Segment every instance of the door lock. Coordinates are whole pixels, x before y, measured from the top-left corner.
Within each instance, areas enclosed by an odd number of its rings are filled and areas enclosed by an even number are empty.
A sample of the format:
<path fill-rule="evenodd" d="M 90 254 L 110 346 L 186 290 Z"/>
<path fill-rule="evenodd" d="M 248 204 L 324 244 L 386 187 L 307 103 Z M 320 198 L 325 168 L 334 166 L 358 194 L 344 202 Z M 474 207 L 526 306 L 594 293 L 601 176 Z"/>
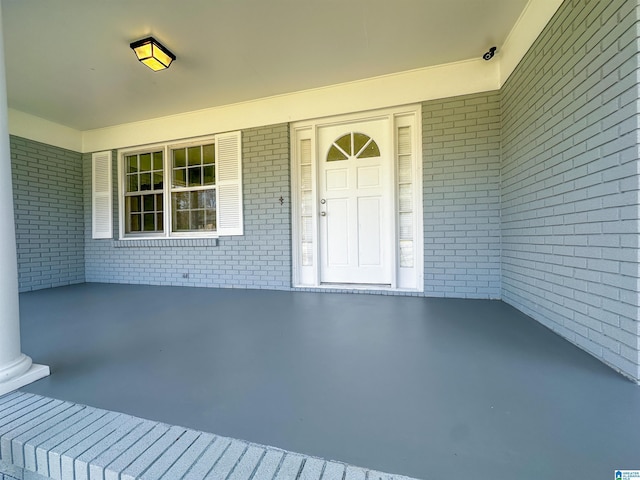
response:
<path fill-rule="evenodd" d="M 320 212 L 321 217 L 322 216 L 326 216 L 326 212 L 325 211 L 321 211 L 323 212 Z"/>
<path fill-rule="evenodd" d="M 324 205 L 325 203 L 326 205 L 326 201 L 325 199 L 321 199 L 320 202 L 320 203 Z"/>

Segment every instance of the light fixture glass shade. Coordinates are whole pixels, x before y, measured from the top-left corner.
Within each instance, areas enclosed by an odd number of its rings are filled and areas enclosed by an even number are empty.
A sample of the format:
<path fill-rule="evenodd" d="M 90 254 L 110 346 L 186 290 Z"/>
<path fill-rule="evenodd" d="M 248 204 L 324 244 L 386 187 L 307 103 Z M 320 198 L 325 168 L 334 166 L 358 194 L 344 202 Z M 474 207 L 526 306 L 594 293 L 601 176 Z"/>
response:
<path fill-rule="evenodd" d="M 149 37 L 132 43 L 129 45 L 134 51 L 139 61 L 143 63 L 154 71 L 158 71 L 168 68 L 172 62 L 177 57 L 152 37 Z"/>

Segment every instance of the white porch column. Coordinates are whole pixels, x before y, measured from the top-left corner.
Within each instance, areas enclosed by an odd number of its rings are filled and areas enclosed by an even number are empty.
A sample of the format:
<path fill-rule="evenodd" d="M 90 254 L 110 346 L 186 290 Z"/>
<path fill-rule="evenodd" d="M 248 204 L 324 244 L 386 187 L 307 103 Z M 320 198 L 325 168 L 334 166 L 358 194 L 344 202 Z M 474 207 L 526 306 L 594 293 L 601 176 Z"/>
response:
<path fill-rule="evenodd" d="M 31 358 L 21 353 L 18 286 L 17 258 L 15 232 L 8 122 L 3 38 L 2 31 L 2 16 L 0 10 L 0 396 L 50 374 L 49 367 L 32 364 Z"/>

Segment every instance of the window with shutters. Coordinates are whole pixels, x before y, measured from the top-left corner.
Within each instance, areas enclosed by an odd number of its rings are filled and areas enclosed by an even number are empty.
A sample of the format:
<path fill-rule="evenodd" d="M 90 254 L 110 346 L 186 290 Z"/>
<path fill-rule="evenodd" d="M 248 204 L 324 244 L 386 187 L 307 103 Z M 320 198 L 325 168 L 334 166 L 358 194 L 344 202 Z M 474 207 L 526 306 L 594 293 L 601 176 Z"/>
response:
<path fill-rule="evenodd" d="M 216 237 L 224 235 L 243 235 L 241 168 L 241 136 L 240 131 L 192 140 L 177 144 L 156 145 L 120 151 L 119 171 L 121 219 L 120 238 L 124 239 L 173 237 L 184 238 Z"/>

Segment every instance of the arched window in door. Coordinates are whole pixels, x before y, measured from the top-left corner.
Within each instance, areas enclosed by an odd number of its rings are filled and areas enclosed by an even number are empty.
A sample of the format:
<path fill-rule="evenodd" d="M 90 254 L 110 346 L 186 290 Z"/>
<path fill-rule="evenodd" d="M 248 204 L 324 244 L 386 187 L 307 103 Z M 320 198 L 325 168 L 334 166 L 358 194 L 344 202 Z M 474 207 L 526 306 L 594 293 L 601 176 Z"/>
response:
<path fill-rule="evenodd" d="M 327 162 L 348 160 L 354 158 L 361 159 L 379 157 L 380 153 L 379 147 L 373 139 L 366 134 L 355 132 L 351 132 L 340 137 L 330 146 L 326 159 Z"/>

